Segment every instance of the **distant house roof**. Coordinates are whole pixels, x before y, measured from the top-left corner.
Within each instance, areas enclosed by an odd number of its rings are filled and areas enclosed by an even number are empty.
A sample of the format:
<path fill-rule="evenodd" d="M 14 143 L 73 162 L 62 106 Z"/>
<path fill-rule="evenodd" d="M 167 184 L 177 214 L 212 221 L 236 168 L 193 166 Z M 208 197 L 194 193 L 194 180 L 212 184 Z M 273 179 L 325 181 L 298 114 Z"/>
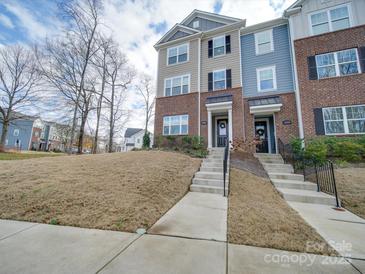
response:
<path fill-rule="evenodd" d="M 125 132 L 124 137 L 127 138 L 128 138 L 143 130 L 144 129 L 138 128 L 127 128 L 127 130 Z"/>
<path fill-rule="evenodd" d="M 20 120 L 31 120 L 33 121 L 41 117 L 38 116 L 26 115 L 22 113 L 16 111 L 12 111 L 11 114 L 11 118 L 9 119 Z M 1 121 L 3 117 L 1 111 L 0 114 L 0 119 Z"/>

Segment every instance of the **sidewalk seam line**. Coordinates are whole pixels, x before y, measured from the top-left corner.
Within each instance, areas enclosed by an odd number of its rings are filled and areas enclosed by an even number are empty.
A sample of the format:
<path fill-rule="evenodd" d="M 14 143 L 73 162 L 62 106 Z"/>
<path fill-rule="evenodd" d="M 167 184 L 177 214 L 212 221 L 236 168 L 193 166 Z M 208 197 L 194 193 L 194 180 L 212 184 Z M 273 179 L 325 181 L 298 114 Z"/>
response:
<path fill-rule="evenodd" d="M 127 245 L 123 248 L 114 256 L 108 261 L 97 271 L 96 270 L 96 274 L 100 273 L 104 268 L 108 265 L 122 253 L 127 249 L 135 242 L 143 236 L 144 235 L 138 235 L 138 237 L 132 241 Z"/>
<path fill-rule="evenodd" d="M 223 243 L 227 243 L 227 241 L 211 239 L 199 238 L 197 238 L 185 236 L 176 235 L 162 234 L 150 233 L 148 232 L 145 234 L 150 235 L 159 236 L 168 237 L 179 238 L 193 240 L 207 241 L 214 242 Z"/>
<path fill-rule="evenodd" d="M 350 265 L 355 269 L 361 274 L 363 274 L 363 272 L 358 269 L 352 262 L 352 261 L 345 257 L 343 257 L 349 264 Z"/>
<path fill-rule="evenodd" d="M 27 230 L 39 225 L 41 224 L 37 223 L 35 224 L 34 224 L 21 230 L 17 231 L 2 238 L 0 238 L 0 241 L 2 241 L 6 239 L 16 235 Z"/>

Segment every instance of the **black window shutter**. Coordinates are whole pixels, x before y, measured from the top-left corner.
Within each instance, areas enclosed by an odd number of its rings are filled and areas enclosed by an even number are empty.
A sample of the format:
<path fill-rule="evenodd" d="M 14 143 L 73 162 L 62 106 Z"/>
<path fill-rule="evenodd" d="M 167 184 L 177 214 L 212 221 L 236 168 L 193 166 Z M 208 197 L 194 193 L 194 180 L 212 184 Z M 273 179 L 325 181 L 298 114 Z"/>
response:
<path fill-rule="evenodd" d="M 226 50 L 226 54 L 231 53 L 231 41 L 230 37 L 231 39 L 230 35 L 227 35 L 225 38 Z"/>
<path fill-rule="evenodd" d="M 212 58 L 213 56 L 213 40 L 209 40 L 208 43 L 208 58 Z"/>
<path fill-rule="evenodd" d="M 358 49 L 359 61 L 361 69 L 361 72 L 364 73 L 365 73 L 365 47 L 359 47 Z"/>
<path fill-rule="evenodd" d="M 213 89 L 213 73 L 211 72 L 209 73 L 208 74 L 208 91 L 212 91 Z"/>
<path fill-rule="evenodd" d="M 226 87 L 227 89 L 232 88 L 232 84 L 231 73 L 231 69 L 227 69 L 226 72 Z"/>
<path fill-rule="evenodd" d="M 314 113 L 314 117 L 315 129 L 316 135 L 325 135 L 324 121 L 323 118 L 322 108 L 317 108 L 313 109 Z"/>
<path fill-rule="evenodd" d="M 316 61 L 315 56 L 310 56 L 307 58 L 308 68 L 309 80 L 317 80 L 318 78 L 317 72 Z"/>

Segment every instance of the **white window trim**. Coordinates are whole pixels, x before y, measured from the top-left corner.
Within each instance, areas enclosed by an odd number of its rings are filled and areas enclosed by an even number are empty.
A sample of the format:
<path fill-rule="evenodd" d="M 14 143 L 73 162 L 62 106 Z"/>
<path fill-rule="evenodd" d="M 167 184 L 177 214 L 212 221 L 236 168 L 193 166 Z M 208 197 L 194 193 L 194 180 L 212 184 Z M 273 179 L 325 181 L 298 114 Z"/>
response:
<path fill-rule="evenodd" d="M 193 28 L 195 28 L 195 29 L 200 27 L 200 21 L 199 20 L 195 20 L 194 22 L 193 20 Z"/>
<path fill-rule="evenodd" d="M 332 52 L 321 54 L 319 54 L 315 56 L 316 60 L 316 68 L 318 80 L 331 78 L 338 77 L 342 77 L 360 74 L 362 73 L 361 70 L 360 62 L 359 61 L 358 48 L 349 48 L 351 49 L 347 49 L 339 51 Z M 358 73 L 355 73 L 343 75 L 340 74 L 340 69 L 339 65 L 341 64 L 352 63 L 356 61 L 351 61 L 340 63 L 338 62 L 338 58 L 337 54 L 340 52 L 347 51 L 347 50 L 351 50 L 354 49 L 356 53 L 356 58 L 357 58 L 356 62 L 358 71 Z M 317 56 L 325 55 L 329 55 L 327 54 L 333 54 L 335 63 L 330 65 L 326 65 L 320 66 L 317 65 Z M 319 77 L 318 69 L 322 67 L 327 67 L 335 65 L 335 69 L 336 75 L 334 76 L 332 76 L 320 78 Z"/>
<path fill-rule="evenodd" d="M 348 124 L 348 120 L 346 110 L 347 107 L 356 107 L 365 106 L 365 105 L 349 105 L 345 106 L 336 106 L 323 108 L 322 110 L 323 124 L 325 132 L 325 135 L 331 136 L 350 135 L 364 135 L 365 133 L 350 133 L 349 131 Z M 344 133 L 327 133 L 326 126 L 326 121 L 340 121 L 342 120 L 325 120 L 324 111 L 326 109 L 331 109 L 333 108 L 341 108 L 342 110 L 343 119 L 342 122 L 344 123 Z M 360 119 L 349 119 L 352 120 L 362 120 Z"/>
<path fill-rule="evenodd" d="M 276 91 L 277 89 L 276 69 L 276 65 L 271 66 L 258 68 L 256 68 L 257 86 L 258 93 L 259 92 L 265 92 Z M 270 69 L 273 71 L 273 88 L 271 89 L 266 89 L 262 90 L 261 87 L 260 83 L 261 81 L 260 76 L 260 72 L 264 70 L 267 70 Z"/>
<path fill-rule="evenodd" d="M 331 21 L 330 11 L 334 9 L 340 8 L 346 6 L 347 6 L 349 17 L 349 21 L 350 25 L 349 28 L 353 27 L 353 21 L 351 8 L 351 4 L 349 3 L 345 4 L 344 4 L 333 6 L 332 7 L 320 10 L 317 10 L 308 14 L 308 18 L 310 33 L 310 35 L 315 35 L 319 35 L 327 33 L 327 32 L 322 33 L 318 34 L 314 34 L 312 26 L 313 26 L 311 16 L 319 13 L 326 12 L 329 26 L 329 32 L 333 32 L 332 19 Z"/>
<path fill-rule="evenodd" d="M 213 91 L 220 90 L 228 89 L 227 88 L 227 74 L 226 76 L 227 72 L 226 73 L 227 69 L 226 68 L 224 69 L 215 70 L 212 72 L 213 78 Z M 225 86 L 224 84 L 224 89 L 215 89 L 214 86 L 215 88 L 214 82 L 215 84 L 215 79 L 214 74 L 218 72 L 221 72 L 224 71 L 225 79 L 224 77 Z M 222 80 L 217 80 L 220 81 Z"/>
<path fill-rule="evenodd" d="M 180 115 L 167 115 L 163 117 L 163 121 L 162 134 L 164 136 L 171 136 L 188 135 L 189 133 L 189 115 L 187 114 L 182 114 Z M 166 117 L 170 117 L 171 120 L 171 117 L 175 117 L 178 116 L 180 117 L 180 121 L 179 127 L 180 125 L 180 132 L 177 134 L 172 134 L 170 133 L 171 129 L 171 125 L 169 125 L 169 133 L 167 134 L 164 133 L 164 126 L 165 128 L 164 120 Z M 182 119 L 181 118 L 183 116 L 187 116 L 187 132 L 183 134 L 182 135 L 181 130 L 182 122 L 181 124 Z"/>
<path fill-rule="evenodd" d="M 188 76 L 188 93 L 190 93 L 191 78 L 191 74 L 184 74 L 186 75 L 181 75 L 168 78 L 165 78 L 164 83 L 164 96 L 167 97 L 176 96 L 185 94 L 185 93 L 181 93 L 177 95 L 166 95 L 166 84 L 168 80 L 171 80 L 171 94 L 172 92 L 172 85 L 173 79 L 180 78 L 181 84 L 181 92 L 182 92 L 183 80 L 184 77 Z"/>
<path fill-rule="evenodd" d="M 184 43 L 179 45 L 167 48 L 166 55 L 166 65 L 168 66 L 172 66 L 181 64 L 189 62 L 189 55 L 190 55 L 189 51 L 190 47 L 190 43 Z M 179 48 L 186 45 L 187 47 L 187 60 L 182 62 L 179 62 L 178 60 L 179 52 Z M 176 48 L 177 50 L 177 62 L 173 64 L 169 64 L 169 52 L 171 49 L 175 49 Z"/>
<path fill-rule="evenodd" d="M 13 136 L 15 137 L 19 137 L 20 131 L 19 129 L 14 129 L 13 132 Z M 15 135 L 15 132 L 17 132 L 17 135 Z"/>
<path fill-rule="evenodd" d="M 274 51 L 274 44 L 273 33 L 273 29 L 270 29 L 262 31 L 255 33 L 254 32 L 255 46 L 255 51 L 256 55 L 262 55 L 266 54 L 271 53 Z M 265 52 L 263 53 L 259 53 L 259 49 L 258 40 L 257 38 L 258 34 L 262 33 L 265 32 L 270 32 L 270 51 Z"/>
<path fill-rule="evenodd" d="M 226 54 L 226 43 L 225 39 L 226 35 L 223 35 L 215 37 L 212 39 L 213 49 L 213 58 L 222 57 L 220 56 L 225 56 Z M 223 45 L 224 49 L 224 53 L 219 55 L 215 55 L 214 53 L 215 45 L 214 47 L 215 40 L 221 39 L 222 37 L 224 42 Z"/>

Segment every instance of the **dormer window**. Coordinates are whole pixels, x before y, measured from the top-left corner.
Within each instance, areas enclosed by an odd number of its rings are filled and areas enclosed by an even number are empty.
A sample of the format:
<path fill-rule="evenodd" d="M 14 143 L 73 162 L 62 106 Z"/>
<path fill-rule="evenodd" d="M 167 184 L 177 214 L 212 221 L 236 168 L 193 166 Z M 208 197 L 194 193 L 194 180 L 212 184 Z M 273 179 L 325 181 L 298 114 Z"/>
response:
<path fill-rule="evenodd" d="M 171 48 L 168 48 L 167 64 L 170 65 L 187 62 L 188 60 L 188 44 L 184 44 L 179 46 Z"/>
<path fill-rule="evenodd" d="M 197 27 L 198 29 L 200 25 L 199 20 L 197 20 L 193 22 L 193 28 L 197 29 Z"/>

